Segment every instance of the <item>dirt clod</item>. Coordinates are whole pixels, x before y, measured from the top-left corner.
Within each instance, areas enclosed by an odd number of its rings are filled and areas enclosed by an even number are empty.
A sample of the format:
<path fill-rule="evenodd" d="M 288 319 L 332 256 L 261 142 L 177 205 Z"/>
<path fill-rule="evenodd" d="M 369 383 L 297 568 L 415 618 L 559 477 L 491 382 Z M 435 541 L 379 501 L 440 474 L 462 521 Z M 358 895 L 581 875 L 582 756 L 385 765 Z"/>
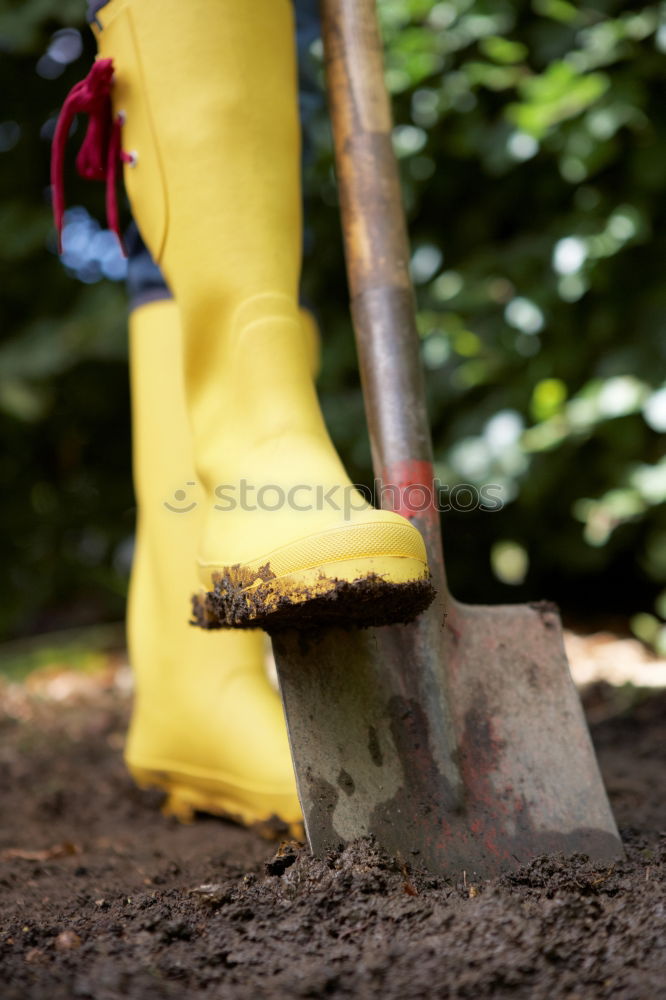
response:
<path fill-rule="evenodd" d="M 268 875 L 281 876 L 297 859 L 299 850 L 301 850 L 304 845 L 294 842 L 283 843 L 274 857 L 265 863 L 265 870 Z"/>
<path fill-rule="evenodd" d="M 77 933 L 71 930 L 64 930 L 55 938 L 54 947 L 59 951 L 70 951 L 81 946 L 81 939 Z"/>

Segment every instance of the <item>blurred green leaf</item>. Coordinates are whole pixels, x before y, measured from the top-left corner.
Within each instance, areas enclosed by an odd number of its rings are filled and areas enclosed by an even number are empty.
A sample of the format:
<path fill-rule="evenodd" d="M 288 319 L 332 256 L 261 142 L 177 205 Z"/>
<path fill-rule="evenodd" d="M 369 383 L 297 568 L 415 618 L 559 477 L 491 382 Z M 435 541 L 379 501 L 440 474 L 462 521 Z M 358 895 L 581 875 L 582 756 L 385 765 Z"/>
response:
<path fill-rule="evenodd" d="M 579 74 L 571 64 L 563 60 L 550 64 L 544 73 L 521 79 L 517 87 L 522 98 L 521 102 L 508 105 L 506 110 L 507 118 L 528 134 L 540 139 L 555 125 L 580 114 L 596 102 L 609 88 L 610 82 L 607 76 L 601 73 Z"/>
<path fill-rule="evenodd" d="M 496 36 L 490 36 L 481 40 L 480 45 L 481 51 L 489 58 L 501 64 L 510 64 L 524 61 L 528 54 L 528 49 L 523 43 Z"/>

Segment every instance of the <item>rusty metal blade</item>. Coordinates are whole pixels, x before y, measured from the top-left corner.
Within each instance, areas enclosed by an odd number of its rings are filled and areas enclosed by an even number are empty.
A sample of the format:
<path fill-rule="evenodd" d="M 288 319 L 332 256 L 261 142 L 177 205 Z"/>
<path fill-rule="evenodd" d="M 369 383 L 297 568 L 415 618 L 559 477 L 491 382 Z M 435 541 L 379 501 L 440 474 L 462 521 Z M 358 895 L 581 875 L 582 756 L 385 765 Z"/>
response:
<path fill-rule="evenodd" d="M 550 606 L 471 607 L 455 604 L 440 635 L 447 662 L 433 665 L 434 691 L 423 691 L 424 659 L 416 659 L 411 625 L 349 633 L 337 630 L 310 636 L 291 631 L 272 637 L 308 839 L 317 855 L 360 836 L 373 835 L 384 849 L 432 871 L 450 875 L 465 870 L 487 877 L 546 853 L 584 853 L 600 863 L 622 856 L 618 833 L 607 801 L 579 701 L 568 670 L 557 612 Z"/>

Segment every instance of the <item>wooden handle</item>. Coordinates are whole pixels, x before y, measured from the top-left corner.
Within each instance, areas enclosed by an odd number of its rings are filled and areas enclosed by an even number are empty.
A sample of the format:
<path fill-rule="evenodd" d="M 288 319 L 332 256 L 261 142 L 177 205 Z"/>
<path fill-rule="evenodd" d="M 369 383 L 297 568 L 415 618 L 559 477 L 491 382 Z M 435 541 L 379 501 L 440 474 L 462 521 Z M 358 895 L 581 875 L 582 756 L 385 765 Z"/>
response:
<path fill-rule="evenodd" d="M 424 382 L 415 317 L 415 304 L 409 269 L 410 254 L 396 157 L 393 150 L 390 104 L 384 81 L 382 47 L 374 0 L 322 0 L 323 39 L 349 285 L 375 473 L 382 485 L 382 504 L 408 516 L 424 535 L 435 584 L 443 587 L 444 572 L 438 512 L 434 503 L 431 437 L 425 402 Z M 427 497 L 428 490 L 431 502 L 421 510 L 417 509 Z"/>

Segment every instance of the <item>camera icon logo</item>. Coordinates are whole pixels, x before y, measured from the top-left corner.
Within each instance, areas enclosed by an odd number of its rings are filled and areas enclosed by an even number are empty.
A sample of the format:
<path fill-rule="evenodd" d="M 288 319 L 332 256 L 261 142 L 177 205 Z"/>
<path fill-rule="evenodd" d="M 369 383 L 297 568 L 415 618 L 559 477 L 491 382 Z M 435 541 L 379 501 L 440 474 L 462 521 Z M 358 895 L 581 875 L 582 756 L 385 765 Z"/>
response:
<path fill-rule="evenodd" d="M 168 501 L 164 501 L 165 508 L 170 511 L 176 513 L 188 513 L 195 509 L 198 505 L 196 501 L 193 501 L 185 506 L 176 506 Z M 183 489 L 176 489 L 173 495 L 174 500 L 181 504 L 187 499 L 187 492 Z M 189 487 L 197 485 L 195 481 L 188 481 L 185 485 Z"/>

